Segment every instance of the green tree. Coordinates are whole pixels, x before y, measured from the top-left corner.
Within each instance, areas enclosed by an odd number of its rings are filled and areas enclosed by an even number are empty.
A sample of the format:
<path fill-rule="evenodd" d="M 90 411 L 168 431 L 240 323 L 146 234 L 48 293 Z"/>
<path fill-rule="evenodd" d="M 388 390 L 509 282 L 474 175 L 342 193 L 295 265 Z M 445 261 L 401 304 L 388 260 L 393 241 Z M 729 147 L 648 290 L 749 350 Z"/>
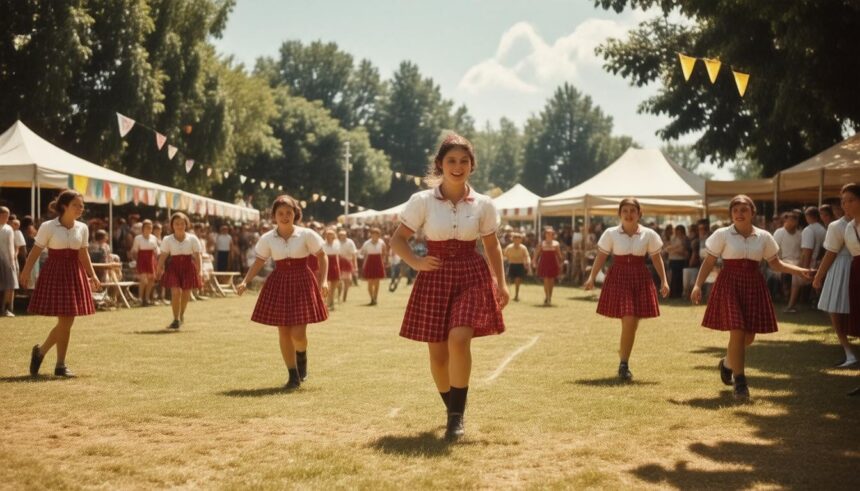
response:
<path fill-rule="evenodd" d="M 701 169 L 703 162 L 699 157 L 695 149 L 690 145 L 686 145 L 667 143 L 661 149 L 663 153 L 676 163 L 685 169 L 698 175 L 706 180 L 713 179 L 714 176 L 712 172 Z"/>
<path fill-rule="evenodd" d="M 603 114 L 602 110 L 593 104 L 590 96 L 584 96 L 570 84 L 566 83 L 557 89 L 540 114 L 529 119 L 526 124 L 525 131 L 523 185 L 539 195 L 556 193 L 580 183 L 591 177 L 617 158 L 634 142 L 628 137 L 612 137 L 612 118 Z"/>
<path fill-rule="evenodd" d="M 856 47 L 860 42 L 860 3 L 838 0 L 814 2 L 774 2 L 714 0 L 596 0 L 594 4 L 620 12 L 625 9 L 660 7 L 665 15 L 644 22 L 630 32 L 627 39 L 611 39 L 597 50 L 606 60 L 605 69 L 620 74 L 640 86 L 655 82 L 662 85 L 658 94 L 644 101 L 640 111 L 671 116 L 672 121 L 659 132 L 664 139 L 675 139 L 684 134 L 702 132 L 694 146 L 701 160 L 707 158 L 721 165 L 745 153 L 762 164 L 764 175 L 770 176 L 841 140 L 846 131 L 860 129 L 860 101 L 849 73 L 860 73 L 860 58 L 856 54 Z M 749 86 L 743 99 L 739 96 L 729 67 L 724 65 L 714 85 L 709 82 L 704 68 L 699 62 L 689 82 L 684 81 L 677 57 L 678 52 L 699 57 L 717 58 L 750 76 Z M 667 18 L 670 12 L 680 12 L 686 19 L 676 23 Z"/>
<path fill-rule="evenodd" d="M 477 170 L 471 179 L 476 188 L 483 192 L 489 191 L 495 188 L 499 188 L 505 191 L 518 182 L 522 173 L 523 161 L 523 138 L 517 126 L 511 121 L 506 118 L 501 118 L 499 122 L 499 128 L 495 129 L 488 123 L 475 136 L 473 141 L 476 151 L 478 162 Z"/>

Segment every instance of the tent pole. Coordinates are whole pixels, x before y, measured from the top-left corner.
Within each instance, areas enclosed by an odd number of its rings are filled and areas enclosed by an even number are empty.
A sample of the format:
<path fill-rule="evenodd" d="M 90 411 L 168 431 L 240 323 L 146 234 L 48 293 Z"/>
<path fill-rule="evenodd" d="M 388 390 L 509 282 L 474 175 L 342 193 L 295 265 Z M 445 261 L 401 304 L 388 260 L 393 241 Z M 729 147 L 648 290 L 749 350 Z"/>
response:
<path fill-rule="evenodd" d="M 780 173 L 777 173 L 775 177 L 774 191 L 774 195 L 773 199 L 774 207 L 773 215 L 778 214 L 778 198 L 780 183 Z"/>
<path fill-rule="evenodd" d="M 112 244 L 114 239 L 113 230 L 114 223 L 113 216 L 113 203 L 112 199 L 108 199 L 109 223 L 109 243 Z"/>
<path fill-rule="evenodd" d="M 36 214 L 34 218 L 38 221 L 41 221 L 41 187 L 39 182 L 37 180 L 36 185 Z"/>
<path fill-rule="evenodd" d="M 825 169 L 823 166 L 820 170 L 819 185 L 818 204 L 819 209 L 823 203 L 823 196 L 825 176 Z"/>
<path fill-rule="evenodd" d="M 585 195 L 583 203 L 584 211 L 584 224 L 582 232 L 582 253 L 581 268 L 584 275 L 587 267 L 587 253 L 586 255 L 587 247 L 587 238 L 590 233 L 590 224 L 589 201 L 589 196 Z"/>
<path fill-rule="evenodd" d="M 31 211 L 30 216 L 36 218 L 36 183 L 38 179 L 38 169 L 37 164 L 33 166 L 34 171 L 33 176 L 33 180 L 31 184 Z"/>

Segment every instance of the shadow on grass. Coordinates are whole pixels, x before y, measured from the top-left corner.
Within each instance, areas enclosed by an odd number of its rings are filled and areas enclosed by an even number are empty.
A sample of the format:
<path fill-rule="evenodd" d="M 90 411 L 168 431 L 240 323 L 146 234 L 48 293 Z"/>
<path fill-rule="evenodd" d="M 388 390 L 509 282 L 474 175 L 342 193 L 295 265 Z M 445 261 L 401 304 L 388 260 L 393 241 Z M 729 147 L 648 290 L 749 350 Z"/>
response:
<path fill-rule="evenodd" d="M 266 397 L 268 396 L 290 394 L 297 390 L 290 390 L 286 389 L 282 386 L 277 387 L 250 389 L 236 389 L 220 392 L 219 395 L 230 397 L 243 398 Z"/>
<path fill-rule="evenodd" d="M 442 438 L 438 437 L 436 433 L 430 432 L 425 432 L 414 435 L 394 435 L 384 436 L 372 442 L 369 446 L 388 454 L 393 454 L 411 456 L 437 456 L 448 455 L 450 452 L 450 443 Z M 457 443 L 458 446 L 463 443 Z"/>
<path fill-rule="evenodd" d="M 39 376 L 34 377 L 30 375 L 21 375 L 19 376 L 0 377 L 0 383 L 34 383 L 51 382 L 71 380 L 72 378 L 65 377 Z"/>
<path fill-rule="evenodd" d="M 732 416 L 743 420 L 750 429 L 744 437 L 755 437 L 755 442 L 741 442 L 730 439 L 723 441 L 694 442 L 687 447 L 692 460 L 705 459 L 705 464 L 694 464 L 681 460 L 669 465 L 646 461 L 628 472 L 647 482 L 684 489 L 697 488 L 730 488 L 773 487 L 791 489 L 818 489 L 843 488 L 856 481 L 856 470 L 860 464 L 860 454 L 857 443 L 860 439 L 860 400 L 846 396 L 846 392 L 858 384 L 858 377 L 822 368 L 832 355 L 833 347 L 814 340 L 798 341 L 770 341 L 765 338 L 756 341 L 747 352 L 747 366 L 758 373 L 749 376 L 752 403 L 736 404 L 729 388 L 721 385 L 715 366 L 709 382 L 714 386 L 714 397 L 668 401 L 673 404 L 712 411 L 731 411 Z M 717 357 L 722 356 L 723 350 L 702 349 L 694 352 Z"/>
<path fill-rule="evenodd" d="M 134 331 L 128 332 L 125 334 L 144 335 L 163 335 L 174 334 L 182 332 L 188 332 L 190 331 L 175 330 L 169 329 L 163 328 L 165 329 L 148 330 Z"/>
<path fill-rule="evenodd" d="M 565 382 L 568 384 L 572 384 L 599 387 L 613 387 L 617 386 L 621 387 L 626 386 L 644 386 L 659 385 L 659 382 L 653 381 L 635 379 L 628 381 L 621 380 L 617 377 L 605 377 L 607 378 L 593 379 L 582 379 Z"/>

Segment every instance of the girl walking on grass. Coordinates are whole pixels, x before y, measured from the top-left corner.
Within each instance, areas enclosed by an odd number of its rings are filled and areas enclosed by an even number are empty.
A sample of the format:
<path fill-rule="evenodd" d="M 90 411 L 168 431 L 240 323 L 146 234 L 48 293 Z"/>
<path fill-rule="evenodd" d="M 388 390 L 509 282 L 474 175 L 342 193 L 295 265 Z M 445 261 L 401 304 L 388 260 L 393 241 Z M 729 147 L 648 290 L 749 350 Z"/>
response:
<path fill-rule="evenodd" d="M 165 237 L 162 241 L 159 258 L 156 270 L 156 277 L 160 280 L 163 287 L 170 289 L 173 320 L 169 325 L 169 329 L 178 330 L 184 321 L 184 315 L 193 289 L 200 289 L 203 285 L 202 244 L 196 236 L 190 233 L 191 225 L 189 218 L 183 213 L 177 212 L 171 216 L 170 227 L 173 233 Z"/>
<path fill-rule="evenodd" d="M 344 229 L 340 229 L 337 234 L 339 245 L 339 264 L 341 276 L 340 275 L 339 292 L 338 296 L 344 304 L 347 300 L 348 292 L 353 280 L 353 274 L 357 268 L 356 267 L 357 248 L 355 242 L 347 236 L 347 231 Z M 339 293 L 342 289 L 342 295 Z"/>
<path fill-rule="evenodd" d="M 636 198 L 625 198 L 620 203 L 618 212 L 622 224 L 607 229 L 598 240 L 598 254 L 585 287 L 586 291 L 593 289 L 596 276 L 602 269 L 608 257 L 612 255 L 612 263 L 602 288 L 597 309 L 598 314 L 608 317 L 621 319 L 622 329 L 620 340 L 618 378 L 624 381 L 632 381 L 632 374 L 629 368 L 629 359 L 631 355 L 639 322 L 643 318 L 654 318 L 660 315 L 657 294 L 651 275 L 645 264 L 645 254 L 650 256 L 661 281 L 660 293 L 665 298 L 670 292 L 663 261 L 661 254 L 663 243 L 659 235 L 651 229 L 640 225 L 641 207 Z"/>
<path fill-rule="evenodd" d="M 508 277 L 514 280 L 515 286 L 515 292 L 514 301 L 519 301 L 519 294 L 520 286 L 523 280 L 530 271 L 531 258 L 527 247 L 523 243 L 523 234 L 518 232 L 512 233 L 512 243 L 507 246 L 504 250 L 504 256 L 508 263 Z"/>
<path fill-rule="evenodd" d="M 324 233 L 324 241 L 322 249 L 328 260 L 327 280 L 329 284 L 329 288 L 327 296 L 327 304 L 329 311 L 334 310 L 335 306 L 335 294 L 339 284 L 341 275 L 339 263 L 339 255 L 340 243 L 336 240 L 337 236 L 334 227 L 328 227 Z"/>
<path fill-rule="evenodd" d="M 779 247 L 771 234 L 753 225 L 756 209 L 754 202 L 747 195 L 737 195 L 730 201 L 729 210 L 733 225 L 716 230 L 706 241 L 707 256 L 704 260 L 691 293 L 692 303 L 699 304 L 702 296 L 701 288 L 718 258 L 723 258 L 723 267 L 718 276 L 708 302 L 702 325 L 711 329 L 730 332 L 727 356 L 721 360 L 718 365 L 722 382 L 726 385 L 734 385 L 734 397 L 739 400 L 749 400 L 748 383 L 744 373 L 746 347 L 751 345 L 757 333 L 772 333 L 778 330 L 771 297 L 758 264 L 765 259 L 774 271 L 799 275 L 811 280 L 815 271 L 785 263 L 778 258 Z"/>
<path fill-rule="evenodd" d="M 842 206 L 846 215 L 854 218 L 846 225 L 844 239 L 845 245 L 852 257 L 848 289 L 849 293 L 849 308 L 850 312 L 847 324 L 844 330 L 845 334 L 856 337 L 860 336 L 860 229 L 860 194 L 860 185 L 853 183 L 844 185 L 841 192 Z M 848 394 L 851 396 L 860 396 L 860 386 Z"/>
<path fill-rule="evenodd" d="M 464 435 L 464 414 L 472 365 L 470 345 L 473 337 L 503 333 L 504 325 L 501 310 L 508 303 L 509 295 L 504 274 L 501 249 L 496 235 L 499 219 L 491 199 L 474 191 L 468 184 L 468 178 L 475 171 L 476 161 L 472 145 L 467 139 L 452 133 L 442 141 L 425 181 L 431 188 L 412 195 L 400 217 L 400 224 L 391 239 L 391 245 L 397 255 L 419 273 L 414 283 L 399 335 L 409 339 L 428 343 L 432 376 L 447 409 L 446 439 L 455 440 Z M 427 257 L 418 257 L 407 244 L 410 237 L 422 229 L 427 239 Z M 475 247 L 478 237 L 482 240 L 487 259 L 482 258 Z"/>
<path fill-rule="evenodd" d="M 536 263 L 537 275 L 543 279 L 545 295 L 544 305 L 548 306 L 552 305 L 552 296 L 556 279 L 561 272 L 561 266 L 563 259 L 559 242 L 554 240 L 555 234 L 553 227 L 546 227 L 544 230 L 544 239 L 539 246 L 540 252 L 535 254 L 534 260 Z"/>
<path fill-rule="evenodd" d="M 153 224 L 151 220 L 147 219 L 142 222 L 142 234 L 135 237 L 131 251 L 131 256 L 136 260 L 136 268 L 138 275 L 141 304 L 147 306 L 152 304 L 151 294 L 155 284 L 155 276 L 157 265 L 157 258 L 160 253 L 159 246 L 157 238 L 153 234 Z"/>
<path fill-rule="evenodd" d="M 64 363 L 70 339 L 70 332 L 76 316 L 92 315 L 95 311 L 91 288 L 97 290 L 101 288 L 88 254 L 88 227 L 78 220 L 84 212 L 83 196 L 75 190 L 63 190 L 49 206 L 49 210 L 58 217 L 40 225 L 35 239 L 35 243 L 20 274 L 21 285 L 28 284 L 30 274 L 42 251 L 48 248 L 48 258 L 41 270 L 28 309 L 30 313 L 58 317 L 57 323 L 43 343 L 31 348 L 30 375 L 37 376 L 44 357 L 53 346 L 57 345 L 57 357 L 54 375 L 62 377 L 75 376 Z"/>
<path fill-rule="evenodd" d="M 308 375 L 307 354 L 308 341 L 306 332 L 307 324 L 321 322 L 327 319 L 328 313 L 323 298 L 329 295 L 328 273 L 329 261 L 323 249 L 323 238 L 313 230 L 295 225 L 301 220 L 302 212 L 298 202 L 288 195 L 281 195 L 273 201 L 271 214 L 276 222 L 276 227 L 263 235 L 255 245 L 256 259 L 243 280 L 237 287 L 238 295 L 242 295 L 270 257 L 275 261 L 275 270 L 268 276 L 258 297 L 251 319 L 255 322 L 278 327 L 280 350 L 289 374 L 285 389 L 290 390 L 299 388 Z M 320 284 L 308 265 L 310 256 L 316 257 L 323 280 Z"/>
<path fill-rule="evenodd" d="M 363 276 L 368 285 L 368 290 L 370 297 L 370 305 L 377 305 L 380 280 L 386 277 L 384 261 L 383 258 L 388 258 L 388 248 L 385 243 L 381 238 L 381 230 L 375 227 L 371 229 L 371 238 L 366 241 L 362 246 L 359 253 L 364 259 L 363 268 Z"/>

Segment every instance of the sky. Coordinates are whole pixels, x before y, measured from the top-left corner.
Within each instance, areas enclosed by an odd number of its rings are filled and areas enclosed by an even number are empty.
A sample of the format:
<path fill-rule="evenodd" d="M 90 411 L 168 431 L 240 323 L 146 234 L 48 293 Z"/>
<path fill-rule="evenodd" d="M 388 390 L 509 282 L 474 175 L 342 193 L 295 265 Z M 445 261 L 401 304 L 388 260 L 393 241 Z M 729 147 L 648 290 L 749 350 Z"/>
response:
<path fill-rule="evenodd" d="M 669 118 L 638 113 L 637 108 L 643 100 L 656 93 L 657 87 L 632 87 L 625 78 L 608 73 L 602 68 L 603 60 L 594 54 L 594 48 L 609 38 L 623 38 L 628 30 L 657 12 L 626 11 L 621 14 L 596 8 L 591 0 L 239 0 L 222 37 L 214 41 L 218 50 L 251 67 L 259 56 L 276 57 L 281 44 L 287 40 L 334 42 L 357 60 L 366 58 L 379 68 L 383 78 L 389 78 L 404 59 L 416 63 L 424 75 L 433 78 L 446 98 L 467 106 L 480 128 L 489 120 L 495 127 L 500 117 L 505 116 L 521 126 L 532 115 L 540 112 L 546 101 L 560 84 L 568 82 L 587 95 L 613 119 L 615 135 L 628 135 L 645 148 L 659 147 L 663 143 L 654 133 L 668 122 Z M 705 166 L 720 179 L 732 179 L 729 170 Z M 681 143 L 691 143 L 694 139 L 689 137 Z"/>

